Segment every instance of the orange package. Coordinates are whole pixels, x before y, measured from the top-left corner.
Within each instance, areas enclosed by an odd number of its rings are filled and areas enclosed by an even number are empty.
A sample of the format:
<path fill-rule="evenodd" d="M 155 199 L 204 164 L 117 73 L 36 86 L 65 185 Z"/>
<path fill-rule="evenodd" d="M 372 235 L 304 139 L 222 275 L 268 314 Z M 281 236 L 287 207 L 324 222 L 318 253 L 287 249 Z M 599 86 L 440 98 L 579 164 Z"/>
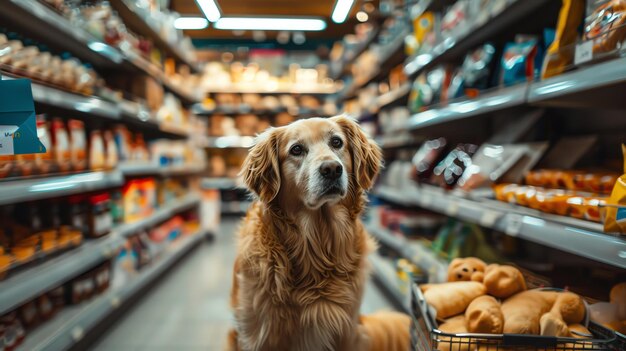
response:
<path fill-rule="evenodd" d="M 622 150 L 624 158 L 624 174 L 619 177 L 615 183 L 610 197 L 607 202 L 604 224 L 604 231 L 611 233 L 626 233 L 626 145 L 622 145 Z"/>

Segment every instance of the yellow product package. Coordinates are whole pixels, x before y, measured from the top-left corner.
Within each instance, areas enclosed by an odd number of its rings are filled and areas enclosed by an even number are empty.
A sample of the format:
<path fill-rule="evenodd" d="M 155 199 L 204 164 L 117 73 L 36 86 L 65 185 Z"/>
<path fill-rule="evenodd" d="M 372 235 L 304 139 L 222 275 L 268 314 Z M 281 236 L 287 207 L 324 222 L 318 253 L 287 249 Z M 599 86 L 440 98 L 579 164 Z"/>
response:
<path fill-rule="evenodd" d="M 626 145 L 622 144 L 622 151 L 624 158 L 624 173 L 617 179 L 610 197 L 607 202 L 604 224 L 604 231 L 610 233 L 619 233 L 626 234 Z"/>
<path fill-rule="evenodd" d="M 546 53 L 541 75 L 542 79 L 561 74 L 573 63 L 574 51 L 573 46 L 576 42 L 578 38 L 578 33 L 576 29 L 580 24 L 584 18 L 585 0 L 562 0 L 562 6 L 560 11 L 554 40 Z"/>

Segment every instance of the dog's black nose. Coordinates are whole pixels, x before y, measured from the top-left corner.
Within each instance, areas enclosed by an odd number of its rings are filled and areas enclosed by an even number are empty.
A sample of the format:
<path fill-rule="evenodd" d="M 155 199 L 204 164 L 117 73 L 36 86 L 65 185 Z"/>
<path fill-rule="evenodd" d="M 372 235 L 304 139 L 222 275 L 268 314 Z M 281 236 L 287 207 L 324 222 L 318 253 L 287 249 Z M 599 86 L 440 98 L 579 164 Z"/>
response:
<path fill-rule="evenodd" d="M 331 180 L 335 180 L 339 178 L 342 174 L 343 168 L 339 162 L 333 161 L 326 161 L 321 164 L 319 171 L 323 178 Z"/>

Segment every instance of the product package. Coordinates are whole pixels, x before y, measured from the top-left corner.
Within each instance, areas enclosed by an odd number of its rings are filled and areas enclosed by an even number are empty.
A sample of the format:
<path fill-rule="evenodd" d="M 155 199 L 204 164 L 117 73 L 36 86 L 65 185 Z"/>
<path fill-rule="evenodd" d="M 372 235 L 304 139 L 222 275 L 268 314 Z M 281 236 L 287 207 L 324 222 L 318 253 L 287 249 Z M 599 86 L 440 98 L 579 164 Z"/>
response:
<path fill-rule="evenodd" d="M 604 53 L 608 53 L 618 49 L 621 49 L 626 38 L 626 0 L 587 0 L 587 7 L 583 39 L 588 40 L 593 40 L 593 54 Z"/>
<path fill-rule="evenodd" d="M 616 181 L 609 199 L 608 198 L 604 223 L 604 228 L 605 232 L 614 233 L 619 233 L 626 234 L 626 145 L 622 145 L 622 151 L 624 159 L 624 174 L 619 177 Z"/>
<path fill-rule="evenodd" d="M 473 144 L 458 144 L 433 170 L 430 180 L 433 183 L 443 188 L 450 189 L 454 187 L 466 168 L 472 164 L 472 157 L 477 150 L 477 146 Z"/>
<path fill-rule="evenodd" d="M 496 60 L 494 59 L 495 55 L 495 47 L 491 44 L 487 43 L 473 50 L 465 56 L 462 66 L 462 73 L 464 92 L 467 96 L 472 97 L 477 96 L 479 91 L 490 87 L 491 76 L 494 69 L 493 64 Z"/>
<path fill-rule="evenodd" d="M 468 12 L 470 5 L 468 0 L 458 0 L 450 7 L 443 17 L 441 23 L 442 38 L 457 38 L 467 33 L 470 29 L 470 24 L 468 18 Z"/>
<path fill-rule="evenodd" d="M 536 71 L 535 63 L 535 59 L 538 53 L 538 42 L 536 38 L 518 35 L 514 43 L 507 43 L 505 47 L 501 62 L 501 83 L 505 86 L 510 86 L 533 79 Z"/>
<path fill-rule="evenodd" d="M 412 86 L 408 101 L 408 107 L 411 112 L 416 113 L 423 111 L 425 107 L 431 105 L 433 101 L 433 92 L 431 88 L 427 83 L 425 74 L 420 74 L 415 80 Z"/>
<path fill-rule="evenodd" d="M 562 0 L 562 6 L 560 11 L 554 38 L 547 50 L 542 68 L 541 78 L 543 79 L 560 74 L 566 70 L 573 62 L 575 48 L 571 47 L 577 42 L 578 36 L 578 27 L 583 20 L 584 10 L 584 1 L 580 0 Z"/>
<path fill-rule="evenodd" d="M 418 182 L 422 182 L 429 179 L 435 166 L 439 163 L 444 154 L 447 143 L 445 138 L 439 138 L 427 141 L 421 146 L 412 158 L 412 162 L 414 166 L 413 175 L 413 179 Z"/>

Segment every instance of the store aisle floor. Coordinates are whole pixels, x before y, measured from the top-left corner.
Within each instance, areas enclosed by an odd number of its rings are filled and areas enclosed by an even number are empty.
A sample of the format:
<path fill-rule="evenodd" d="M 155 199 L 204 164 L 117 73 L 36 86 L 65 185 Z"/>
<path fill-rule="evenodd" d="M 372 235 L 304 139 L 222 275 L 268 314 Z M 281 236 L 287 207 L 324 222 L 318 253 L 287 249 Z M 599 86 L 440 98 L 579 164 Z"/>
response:
<path fill-rule="evenodd" d="M 181 262 L 158 284 L 145 296 L 100 339 L 93 349 L 99 351 L 219 350 L 223 350 L 227 332 L 232 325 L 232 315 L 229 308 L 229 294 L 232 276 L 232 269 L 235 256 L 234 233 L 239 220 L 227 219 L 222 224 L 220 234 L 213 243 L 204 243 Z M 370 313 L 377 310 L 393 308 L 387 301 L 375 285 L 368 283 L 362 307 L 362 313 Z"/>

